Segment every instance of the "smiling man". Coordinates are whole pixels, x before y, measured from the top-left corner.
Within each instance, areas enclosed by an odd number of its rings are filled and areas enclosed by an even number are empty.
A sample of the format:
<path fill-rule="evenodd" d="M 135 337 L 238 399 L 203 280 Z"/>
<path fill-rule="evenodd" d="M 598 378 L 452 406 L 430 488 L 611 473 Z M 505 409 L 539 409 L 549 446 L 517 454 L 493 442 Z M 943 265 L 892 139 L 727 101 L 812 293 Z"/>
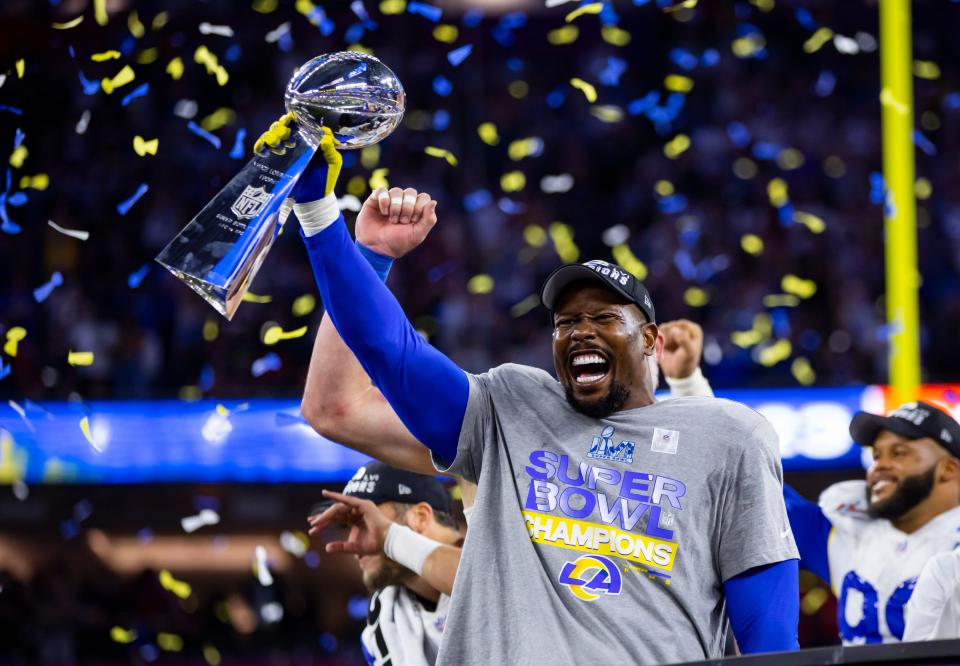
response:
<path fill-rule="evenodd" d="M 682 398 L 655 403 L 653 378 L 646 360 L 654 354 L 658 333 L 652 300 L 643 285 L 620 267 L 598 261 L 560 267 L 545 283 L 541 299 L 554 316 L 554 359 L 557 378 L 537 368 L 508 364 L 479 375 L 467 373 L 430 345 L 413 328 L 397 302 L 350 238 L 331 187 L 340 160 L 331 144 L 322 146 L 297 189 L 295 209 L 328 319 L 413 437 L 431 450 L 437 468 L 479 484 L 471 526 L 466 539 L 438 664 L 540 663 L 551 658 L 567 663 L 598 658 L 611 662 L 656 664 L 723 656 L 728 616 L 742 652 L 795 649 L 798 608 L 796 550 L 786 518 L 776 434 L 765 418 L 741 404 L 711 398 Z M 376 218 L 372 234 L 385 237 L 406 232 L 407 225 Z"/>
<path fill-rule="evenodd" d="M 856 443 L 870 448 L 874 459 L 863 481 L 845 481 L 830 487 L 821 495 L 819 506 L 804 499 L 791 488 L 784 488 L 789 517 L 801 554 L 801 567 L 812 571 L 831 584 L 838 597 L 838 623 L 844 644 L 894 642 L 904 638 L 905 608 L 925 563 L 937 553 L 951 551 L 960 541 L 960 424 L 937 406 L 924 402 L 913 402 L 902 405 L 887 416 L 859 412 L 850 423 L 850 435 Z"/>

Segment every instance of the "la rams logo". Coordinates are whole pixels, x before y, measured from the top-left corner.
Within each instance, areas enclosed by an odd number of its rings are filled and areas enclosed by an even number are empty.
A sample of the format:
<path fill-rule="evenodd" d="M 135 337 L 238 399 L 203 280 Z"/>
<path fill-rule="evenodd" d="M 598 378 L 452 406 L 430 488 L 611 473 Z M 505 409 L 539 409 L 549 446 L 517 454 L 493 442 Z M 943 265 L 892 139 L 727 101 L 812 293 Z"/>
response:
<path fill-rule="evenodd" d="M 606 594 L 620 595 L 622 587 L 622 576 L 617 566 L 611 559 L 597 555 L 584 555 L 573 561 L 566 562 L 560 573 L 559 582 L 568 588 L 577 597 L 586 601 L 593 601 Z"/>

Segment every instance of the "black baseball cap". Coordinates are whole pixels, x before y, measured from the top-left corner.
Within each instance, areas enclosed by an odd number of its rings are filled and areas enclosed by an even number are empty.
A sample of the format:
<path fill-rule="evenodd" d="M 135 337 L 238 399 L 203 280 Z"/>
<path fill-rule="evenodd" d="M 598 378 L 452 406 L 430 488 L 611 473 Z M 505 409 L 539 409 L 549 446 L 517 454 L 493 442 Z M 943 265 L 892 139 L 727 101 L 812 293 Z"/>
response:
<path fill-rule="evenodd" d="M 879 432 L 884 429 L 912 439 L 931 438 L 956 457 L 960 457 L 960 424 L 941 408 L 927 402 L 917 401 L 904 404 L 885 416 L 864 412 L 855 413 L 849 427 L 849 432 L 854 441 L 863 446 L 872 446 Z"/>
<path fill-rule="evenodd" d="M 597 282 L 611 289 L 639 307 L 651 323 L 655 322 L 655 312 L 652 300 L 646 287 L 631 274 L 620 266 L 601 260 L 593 260 L 578 264 L 567 264 L 556 269 L 548 276 L 541 289 L 540 298 L 544 306 L 552 312 L 556 309 L 557 302 L 566 287 L 576 281 L 589 280 Z"/>
<path fill-rule="evenodd" d="M 377 504 L 389 501 L 411 504 L 425 502 L 436 510 L 452 514 L 452 500 L 450 494 L 436 478 L 395 468 L 378 461 L 371 461 L 358 469 L 350 481 L 345 486 L 341 494 L 369 500 Z M 327 500 L 314 505 L 311 509 L 310 515 L 316 515 L 332 505 L 333 501 Z"/>

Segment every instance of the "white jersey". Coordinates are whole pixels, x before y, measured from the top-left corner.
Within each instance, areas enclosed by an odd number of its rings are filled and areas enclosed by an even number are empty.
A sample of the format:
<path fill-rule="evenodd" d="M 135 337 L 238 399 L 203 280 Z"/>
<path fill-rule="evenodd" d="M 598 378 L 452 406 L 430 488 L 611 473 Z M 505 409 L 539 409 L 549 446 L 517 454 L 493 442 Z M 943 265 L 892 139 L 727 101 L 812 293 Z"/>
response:
<path fill-rule="evenodd" d="M 838 599 L 838 623 L 843 644 L 883 643 L 900 641 L 904 634 L 904 608 L 912 593 L 918 577 L 927 561 L 935 554 L 952 550 L 960 541 L 960 506 L 944 512 L 913 533 L 907 534 L 895 528 L 888 520 L 872 519 L 867 515 L 866 481 L 847 481 L 830 486 L 820 497 L 820 508 L 833 527 L 827 547 L 831 584 Z"/>
<path fill-rule="evenodd" d="M 960 639 L 960 549 L 935 555 L 925 566 L 918 580 L 907 607 L 906 627 L 903 641 L 914 641 L 950 639 Z"/>
<path fill-rule="evenodd" d="M 441 595 L 436 604 L 431 604 L 401 585 L 392 585 L 375 592 L 369 602 L 367 625 L 360 636 L 365 659 L 372 666 L 431 666 L 435 664 L 442 637 L 450 602 L 450 596 Z"/>

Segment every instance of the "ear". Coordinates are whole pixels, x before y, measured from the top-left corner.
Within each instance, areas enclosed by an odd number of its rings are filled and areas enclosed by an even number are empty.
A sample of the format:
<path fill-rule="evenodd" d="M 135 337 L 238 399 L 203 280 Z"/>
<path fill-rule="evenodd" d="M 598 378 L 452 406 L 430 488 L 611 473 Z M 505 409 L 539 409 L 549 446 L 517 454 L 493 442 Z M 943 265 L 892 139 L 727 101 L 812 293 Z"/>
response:
<path fill-rule="evenodd" d="M 655 353 L 656 361 L 659 363 L 663 353 L 665 343 L 665 339 L 664 335 L 658 332 L 658 333 L 655 345 Z"/>
<path fill-rule="evenodd" d="M 642 333 L 644 344 L 644 352 L 646 356 L 655 355 L 658 360 L 663 351 L 663 337 L 659 334 L 659 330 L 656 324 L 652 323 L 643 324 Z"/>
<path fill-rule="evenodd" d="M 411 507 L 404 516 L 405 524 L 417 533 L 423 533 L 426 531 L 433 520 L 433 509 L 427 502 L 419 502 Z"/>
<path fill-rule="evenodd" d="M 956 482 L 960 477 L 960 459 L 948 454 L 941 461 L 941 466 L 939 475 L 941 481 L 948 482 Z"/>

